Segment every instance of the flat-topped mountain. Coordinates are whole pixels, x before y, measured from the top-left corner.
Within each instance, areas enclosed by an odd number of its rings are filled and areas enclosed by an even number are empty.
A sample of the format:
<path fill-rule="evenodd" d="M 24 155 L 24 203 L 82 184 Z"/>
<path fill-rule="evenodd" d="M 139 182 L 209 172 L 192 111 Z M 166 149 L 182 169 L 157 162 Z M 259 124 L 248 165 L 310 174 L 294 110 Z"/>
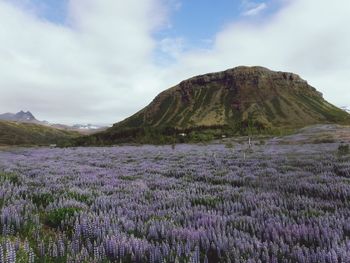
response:
<path fill-rule="evenodd" d="M 182 128 L 189 128 L 195 126 L 231 125 L 247 123 L 250 118 L 255 125 L 263 127 L 289 126 L 293 127 L 319 123 L 335 123 L 349 121 L 350 116 L 323 99 L 322 94 L 297 75 L 292 73 L 272 71 L 262 67 L 239 67 L 225 71 L 198 76 L 184 81 L 178 85 L 161 93 L 144 109 L 127 119 L 114 125 L 115 128 L 122 127 L 140 127 L 144 126 L 161 127 L 168 126 Z"/>
<path fill-rule="evenodd" d="M 241 132 L 248 128 L 254 128 L 257 132 L 280 128 L 297 128 L 314 124 L 327 123 L 350 124 L 350 115 L 326 101 L 318 91 L 299 76 L 293 73 L 272 71 L 262 67 L 246 67 L 242 66 L 221 72 L 202 75 L 191 78 L 161 93 L 145 108 L 128 118 L 116 124 L 106 131 L 94 137 L 101 141 L 112 141 L 121 136 L 130 136 L 125 132 L 138 133 L 134 130 L 143 129 L 160 130 L 170 128 L 178 130 L 189 130 L 198 128 L 227 127 L 237 132 Z"/>

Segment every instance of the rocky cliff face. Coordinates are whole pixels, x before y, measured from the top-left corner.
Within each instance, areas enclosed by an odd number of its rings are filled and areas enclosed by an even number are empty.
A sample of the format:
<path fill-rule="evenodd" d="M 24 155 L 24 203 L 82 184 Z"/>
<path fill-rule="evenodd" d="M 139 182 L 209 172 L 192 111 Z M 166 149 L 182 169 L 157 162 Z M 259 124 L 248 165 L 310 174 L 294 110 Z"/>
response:
<path fill-rule="evenodd" d="M 0 114 L 0 120 L 14 121 L 19 122 L 38 122 L 31 112 L 30 111 L 24 112 L 25 111 L 21 111 L 15 114 L 13 113 L 10 113 Z"/>
<path fill-rule="evenodd" d="M 15 113 L 15 117 L 17 121 L 22 121 L 24 122 L 29 121 L 27 122 L 32 121 L 37 121 L 33 114 L 29 111 L 25 112 L 23 111 L 21 111 L 16 114 Z"/>
<path fill-rule="evenodd" d="M 144 109 L 127 119 L 114 125 L 113 129 L 124 128 L 153 127 L 174 127 L 184 129 L 199 126 L 215 126 L 219 125 L 240 126 L 250 123 L 260 128 L 283 127 L 299 127 L 319 123 L 349 123 L 350 115 L 327 102 L 319 92 L 296 74 L 284 72 L 277 72 L 261 67 L 239 67 L 225 71 L 198 76 L 184 81 L 177 85 L 161 93 Z"/>

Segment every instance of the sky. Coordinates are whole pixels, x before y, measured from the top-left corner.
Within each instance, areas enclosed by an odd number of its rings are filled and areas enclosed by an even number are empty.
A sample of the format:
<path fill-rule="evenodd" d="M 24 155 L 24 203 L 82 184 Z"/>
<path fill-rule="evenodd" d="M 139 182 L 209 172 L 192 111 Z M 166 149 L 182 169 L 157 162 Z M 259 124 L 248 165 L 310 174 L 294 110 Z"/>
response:
<path fill-rule="evenodd" d="M 0 0 L 0 113 L 30 110 L 38 119 L 58 123 L 71 124 L 80 123 L 111 124 L 124 119 L 149 104 L 159 92 L 195 75 L 224 70 L 242 65 L 267 67 L 273 70 L 295 72 L 323 93 L 326 99 L 337 106 L 350 106 L 349 78 L 350 74 L 350 1 L 344 0 L 196 0 Z"/>

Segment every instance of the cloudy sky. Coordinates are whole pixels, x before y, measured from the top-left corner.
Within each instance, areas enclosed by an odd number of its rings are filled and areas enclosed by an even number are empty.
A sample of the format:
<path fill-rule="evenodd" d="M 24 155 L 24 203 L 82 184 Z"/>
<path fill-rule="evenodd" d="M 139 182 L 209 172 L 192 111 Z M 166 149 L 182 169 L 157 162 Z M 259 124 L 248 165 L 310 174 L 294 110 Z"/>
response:
<path fill-rule="evenodd" d="M 219 0 L 52 0 L 0 0 L 0 112 L 16 112 L 22 109 L 32 111 L 39 119 L 57 123 L 86 123 L 109 124 L 121 120 L 145 106 L 161 91 L 193 75 L 222 70 L 241 65 L 261 65 L 272 69 L 297 73 L 322 92 L 327 100 L 338 106 L 350 105 L 350 4 L 349 0 Z"/>

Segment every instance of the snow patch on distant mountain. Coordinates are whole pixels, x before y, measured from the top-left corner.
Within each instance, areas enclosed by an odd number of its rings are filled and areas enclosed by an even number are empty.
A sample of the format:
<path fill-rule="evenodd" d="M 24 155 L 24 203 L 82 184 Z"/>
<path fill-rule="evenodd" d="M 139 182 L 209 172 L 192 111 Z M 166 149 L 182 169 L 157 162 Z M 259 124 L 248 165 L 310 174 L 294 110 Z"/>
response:
<path fill-rule="evenodd" d="M 8 113 L 0 114 L 0 120 L 11 121 L 25 123 L 32 123 L 47 126 L 61 130 L 75 131 L 80 132 L 83 134 L 88 134 L 92 133 L 106 129 L 113 125 L 105 125 L 83 124 L 76 124 L 72 126 L 61 124 L 54 124 L 47 121 L 40 121 L 35 118 L 33 114 L 29 111 L 26 112 L 22 110 L 20 112 L 16 113 Z"/>
<path fill-rule="evenodd" d="M 350 113 L 350 106 L 342 106 L 344 107 L 340 107 L 340 108 L 349 113 Z"/>
<path fill-rule="evenodd" d="M 14 121 L 19 122 L 38 122 L 34 116 L 30 111 L 24 112 L 22 109 L 21 111 L 15 114 L 14 113 L 10 113 L 0 114 L 0 120 Z"/>
<path fill-rule="evenodd" d="M 95 130 L 100 129 L 106 127 L 106 126 L 95 125 L 91 124 L 76 124 L 71 127 L 75 129 L 86 130 Z"/>

